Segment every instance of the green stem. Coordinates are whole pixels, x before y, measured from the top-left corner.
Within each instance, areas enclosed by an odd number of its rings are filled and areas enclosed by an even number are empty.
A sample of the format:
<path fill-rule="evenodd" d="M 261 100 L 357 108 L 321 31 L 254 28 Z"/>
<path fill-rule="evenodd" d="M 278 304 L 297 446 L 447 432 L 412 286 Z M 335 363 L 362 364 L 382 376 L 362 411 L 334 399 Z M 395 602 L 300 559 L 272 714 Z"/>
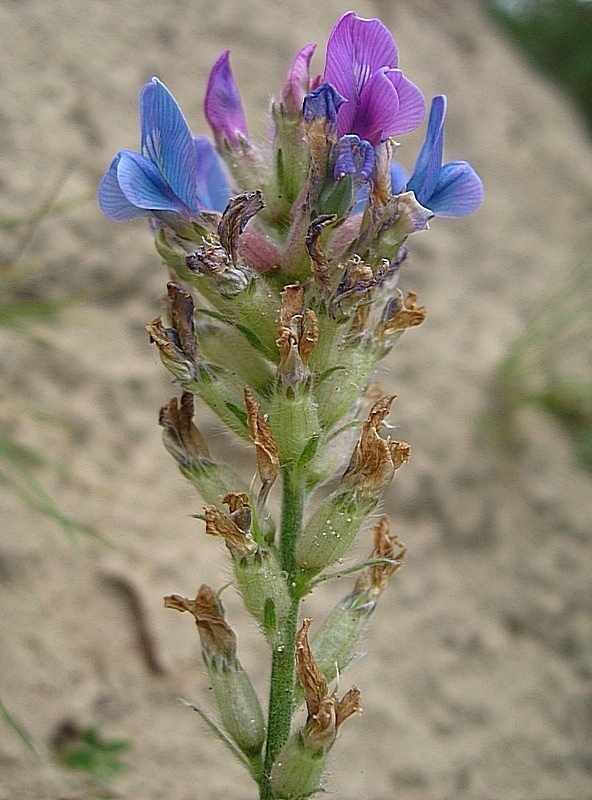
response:
<path fill-rule="evenodd" d="M 282 518 L 279 544 L 281 565 L 286 574 L 292 597 L 292 604 L 278 631 L 274 642 L 272 660 L 266 749 L 264 767 L 260 790 L 260 800 L 273 800 L 273 794 L 269 779 L 272 766 L 289 735 L 293 705 L 295 670 L 295 640 L 297 631 L 299 598 L 295 588 L 298 569 L 295 560 L 295 547 L 302 525 L 304 498 L 304 493 L 301 481 L 295 482 L 290 470 L 283 468 L 283 489 Z"/>

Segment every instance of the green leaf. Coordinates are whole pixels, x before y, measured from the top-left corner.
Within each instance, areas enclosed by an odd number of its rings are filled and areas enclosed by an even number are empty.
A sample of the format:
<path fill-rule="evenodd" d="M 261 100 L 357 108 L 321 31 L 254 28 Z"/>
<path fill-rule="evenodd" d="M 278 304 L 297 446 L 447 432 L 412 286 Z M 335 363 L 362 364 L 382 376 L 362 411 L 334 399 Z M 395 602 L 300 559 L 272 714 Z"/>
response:
<path fill-rule="evenodd" d="M 316 454 L 320 440 L 320 435 L 314 435 L 308 440 L 298 460 L 297 467 L 298 469 L 302 469 L 310 463 Z"/>
<path fill-rule="evenodd" d="M 252 763 L 248 759 L 216 724 L 201 707 L 191 702 L 182 699 L 181 701 L 187 708 L 191 708 L 199 714 L 206 724 L 215 735 L 229 750 L 236 758 L 249 772 L 256 781 L 258 779 Z"/>

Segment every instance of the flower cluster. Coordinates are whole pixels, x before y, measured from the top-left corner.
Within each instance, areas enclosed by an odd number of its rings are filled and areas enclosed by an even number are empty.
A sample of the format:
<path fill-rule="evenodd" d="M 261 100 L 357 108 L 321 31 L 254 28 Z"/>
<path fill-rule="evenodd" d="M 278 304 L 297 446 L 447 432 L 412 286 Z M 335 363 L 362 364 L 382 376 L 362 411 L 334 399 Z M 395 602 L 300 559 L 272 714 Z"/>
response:
<path fill-rule="evenodd" d="M 362 19 L 350 11 L 338 21 L 328 40 L 323 74 L 314 77 L 309 70 L 316 46 L 307 44 L 296 56 L 279 95 L 271 104 L 270 141 L 260 148 L 251 139 L 227 50 L 216 61 L 209 77 L 204 108 L 214 138 L 194 137 L 174 97 L 156 77 L 140 91 L 141 151 L 120 150 L 99 184 L 98 199 L 103 212 L 114 221 L 149 217 L 157 249 L 175 277 L 168 284 L 169 312 L 147 326 L 152 341 L 183 392 L 160 410 L 165 446 L 204 499 L 205 533 L 223 538 L 244 604 L 262 628 L 271 648 L 271 684 L 267 720 L 248 676 L 238 660 L 236 635 L 227 623 L 219 597 L 205 584 L 194 600 L 171 594 L 165 604 L 195 617 L 222 727 L 217 733 L 253 775 L 264 800 L 308 797 L 319 789 L 328 753 L 344 720 L 361 708 L 359 690 L 353 687 L 339 700 L 329 685 L 357 655 L 359 641 L 390 576 L 399 568 L 405 551 L 382 516 L 374 526 L 374 549 L 367 560 L 344 571 L 359 572 L 356 585 L 309 638 L 310 619 L 298 626 L 299 601 L 319 583 L 339 572 L 324 571 L 342 562 L 357 535 L 366 529 L 395 472 L 409 459 L 409 445 L 386 437 L 383 426 L 395 396 L 376 394 L 371 386 L 374 370 L 406 329 L 420 324 L 427 314 L 414 293 L 397 289 L 399 274 L 406 261 L 408 236 L 428 228 L 430 218 L 467 216 L 482 203 L 482 183 L 471 165 L 459 160 L 442 165 L 446 97 L 439 95 L 432 100 L 426 136 L 410 178 L 395 160 L 396 138 L 421 126 L 427 109 L 421 90 L 401 72 L 396 44 L 379 19 Z M 259 489 L 213 458 L 194 421 L 194 397 L 209 406 L 226 427 L 253 446 Z M 281 516 L 275 520 L 268 502 L 276 481 L 282 485 Z M 291 729 L 292 712 L 303 699 L 309 712 L 303 726 Z"/>

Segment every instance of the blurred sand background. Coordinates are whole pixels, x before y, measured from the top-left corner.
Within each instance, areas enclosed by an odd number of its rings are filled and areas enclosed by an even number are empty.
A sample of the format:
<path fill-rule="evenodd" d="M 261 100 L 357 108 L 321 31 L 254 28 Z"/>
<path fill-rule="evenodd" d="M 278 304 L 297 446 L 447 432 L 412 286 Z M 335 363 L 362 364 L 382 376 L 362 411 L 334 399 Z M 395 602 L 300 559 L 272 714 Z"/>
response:
<path fill-rule="evenodd" d="M 495 367 L 523 327 L 527 313 L 562 284 L 564 272 L 589 254 L 592 207 L 592 151 L 579 121 L 563 99 L 518 58 L 471 0 L 360 1 L 354 8 L 360 16 L 380 16 L 394 33 L 403 69 L 429 96 L 448 94 L 446 160 L 468 159 L 483 177 L 487 199 L 479 213 L 462 221 L 437 220 L 411 243 L 413 260 L 400 285 L 417 291 L 430 312 L 426 325 L 405 335 L 379 379 L 399 396 L 390 418 L 413 448 L 412 462 L 397 475 L 386 504 L 395 529 L 410 548 L 407 563 L 385 595 L 366 643 L 368 655 L 341 678 L 344 689 L 354 682 L 362 689 L 365 713 L 344 727 L 326 788 L 342 800 L 442 800 L 446 798 L 548 800 L 590 797 L 592 782 L 591 476 L 577 467 L 570 439 L 553 419 L 532 409 L 519 412 L 513 435 L 501 435 L 491 415 L 496 402 Z M 130 743 L 125 770 L 108 785 L 114 797 L 132 800 L 190 800 L 256 797 L 244 773 L 206 733 L 199 718 L 177 702 L 181 696 L 210 706 L 192 621 L 161 607 L 164 593 L 192 594 L 203 581 L 220 587 L 228 578 L 222 549 L 188 516 L 202 506 L 161 445 L 157 411 L 175 392 L 142 326 L 158 314 L 166 277 L 143 223 L 119 225 L 103 218 L 92 200 L 30 229 L 0 230 L 2 262 L 35 265 L 22 290 L 33 298 L 77 297 L 54 324 L 36 323 L 25 336 L 0 328 L 0 421 L 9 435 L 45 454 L 48 464 L 35 473 L 64 512 L 95 528 L 118 545 L 114 549 L 83 535 L 74 546 L 61 529 L 0 487 L 0 696 L 41 755 L 36 759 L 0 718 L 0 800 L 99 797 L 84 777 L 60 766 L 51 748 L 51 737 L 66 718 Z M 38 207 L 57 191 L 56 202 L 93 191 L 117 149 L 138 147 L 137 95 L 142 84 L 156 73 L 173 92 L 196 133 L 207 133 L 201 105 L 209 67 L 228 47 L 255 141 L 265 133 L 269 95 L 278 92 L 296 50 L 312 40 L 319 45 L 313 68 L 322 71 L 325 39 L 339 15 L 352 6 L 341 1 L 104 0 L 0 2 L 0 216 L 14 216 Z M 239 655 L 263 694 L 266 690 L 265 644 L 228 590 L 225 600 L 229 621 L 239 630 Z M 161 670 L 154 672 L 138 645 L 137 625 L 120 578 L 142 603 Z M 351 585 L 344 580 L 305 604 L 316 619 Z M 400 157 L 410 168 L 424 130 L 405 138 Z M 219 453 L 225 443 L 208 420 L 202 425 Z M 251 455 L 242 448 L 231 454 L 253 469 Z M 552 326 L 569 321 L 570 298 Z"/>

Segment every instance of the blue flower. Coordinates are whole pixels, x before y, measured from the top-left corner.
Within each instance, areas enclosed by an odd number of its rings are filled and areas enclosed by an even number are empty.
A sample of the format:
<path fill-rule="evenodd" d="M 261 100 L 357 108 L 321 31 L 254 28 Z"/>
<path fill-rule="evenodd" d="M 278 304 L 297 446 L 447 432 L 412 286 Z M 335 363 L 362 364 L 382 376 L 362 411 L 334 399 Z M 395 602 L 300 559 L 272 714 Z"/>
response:
<path fill-rule="evenodd" d="M 462 217 L 470 214 L 482 204 L 484 194 L 482 182 L 472 166 L 464 161 L 453 161 L 442 166 L 442 159 L 444 135 L 444 123 L 446 112 L 446 96 L 438 95 L 432 99 L 426 138 L 417 159 L 412 176 L 406 184 L 401 167 L 395 163 L 391 167 L 392 189 L 393 194 L 397 194 L 404 190 L 413 191 L 418 202 L 439 217 Z"/>
<path fill-rule="evenodd" d="M 187 220 L 197 219 L 201 210 L 223 211 L 229 198 L 229 187 L 221 162 L 212 143 L 206 137 L 193 137 L 178 104 L 168 90 L 156 77 L 141 90 L 139 104 L 141 131 L 141 154 L 126 149 L 119 152 L 100 182 L 98 192 L 98 202 L 103 212 L 111 219 L 121 221 L 148 216 L 165 217 L 171 212 Z"/>

